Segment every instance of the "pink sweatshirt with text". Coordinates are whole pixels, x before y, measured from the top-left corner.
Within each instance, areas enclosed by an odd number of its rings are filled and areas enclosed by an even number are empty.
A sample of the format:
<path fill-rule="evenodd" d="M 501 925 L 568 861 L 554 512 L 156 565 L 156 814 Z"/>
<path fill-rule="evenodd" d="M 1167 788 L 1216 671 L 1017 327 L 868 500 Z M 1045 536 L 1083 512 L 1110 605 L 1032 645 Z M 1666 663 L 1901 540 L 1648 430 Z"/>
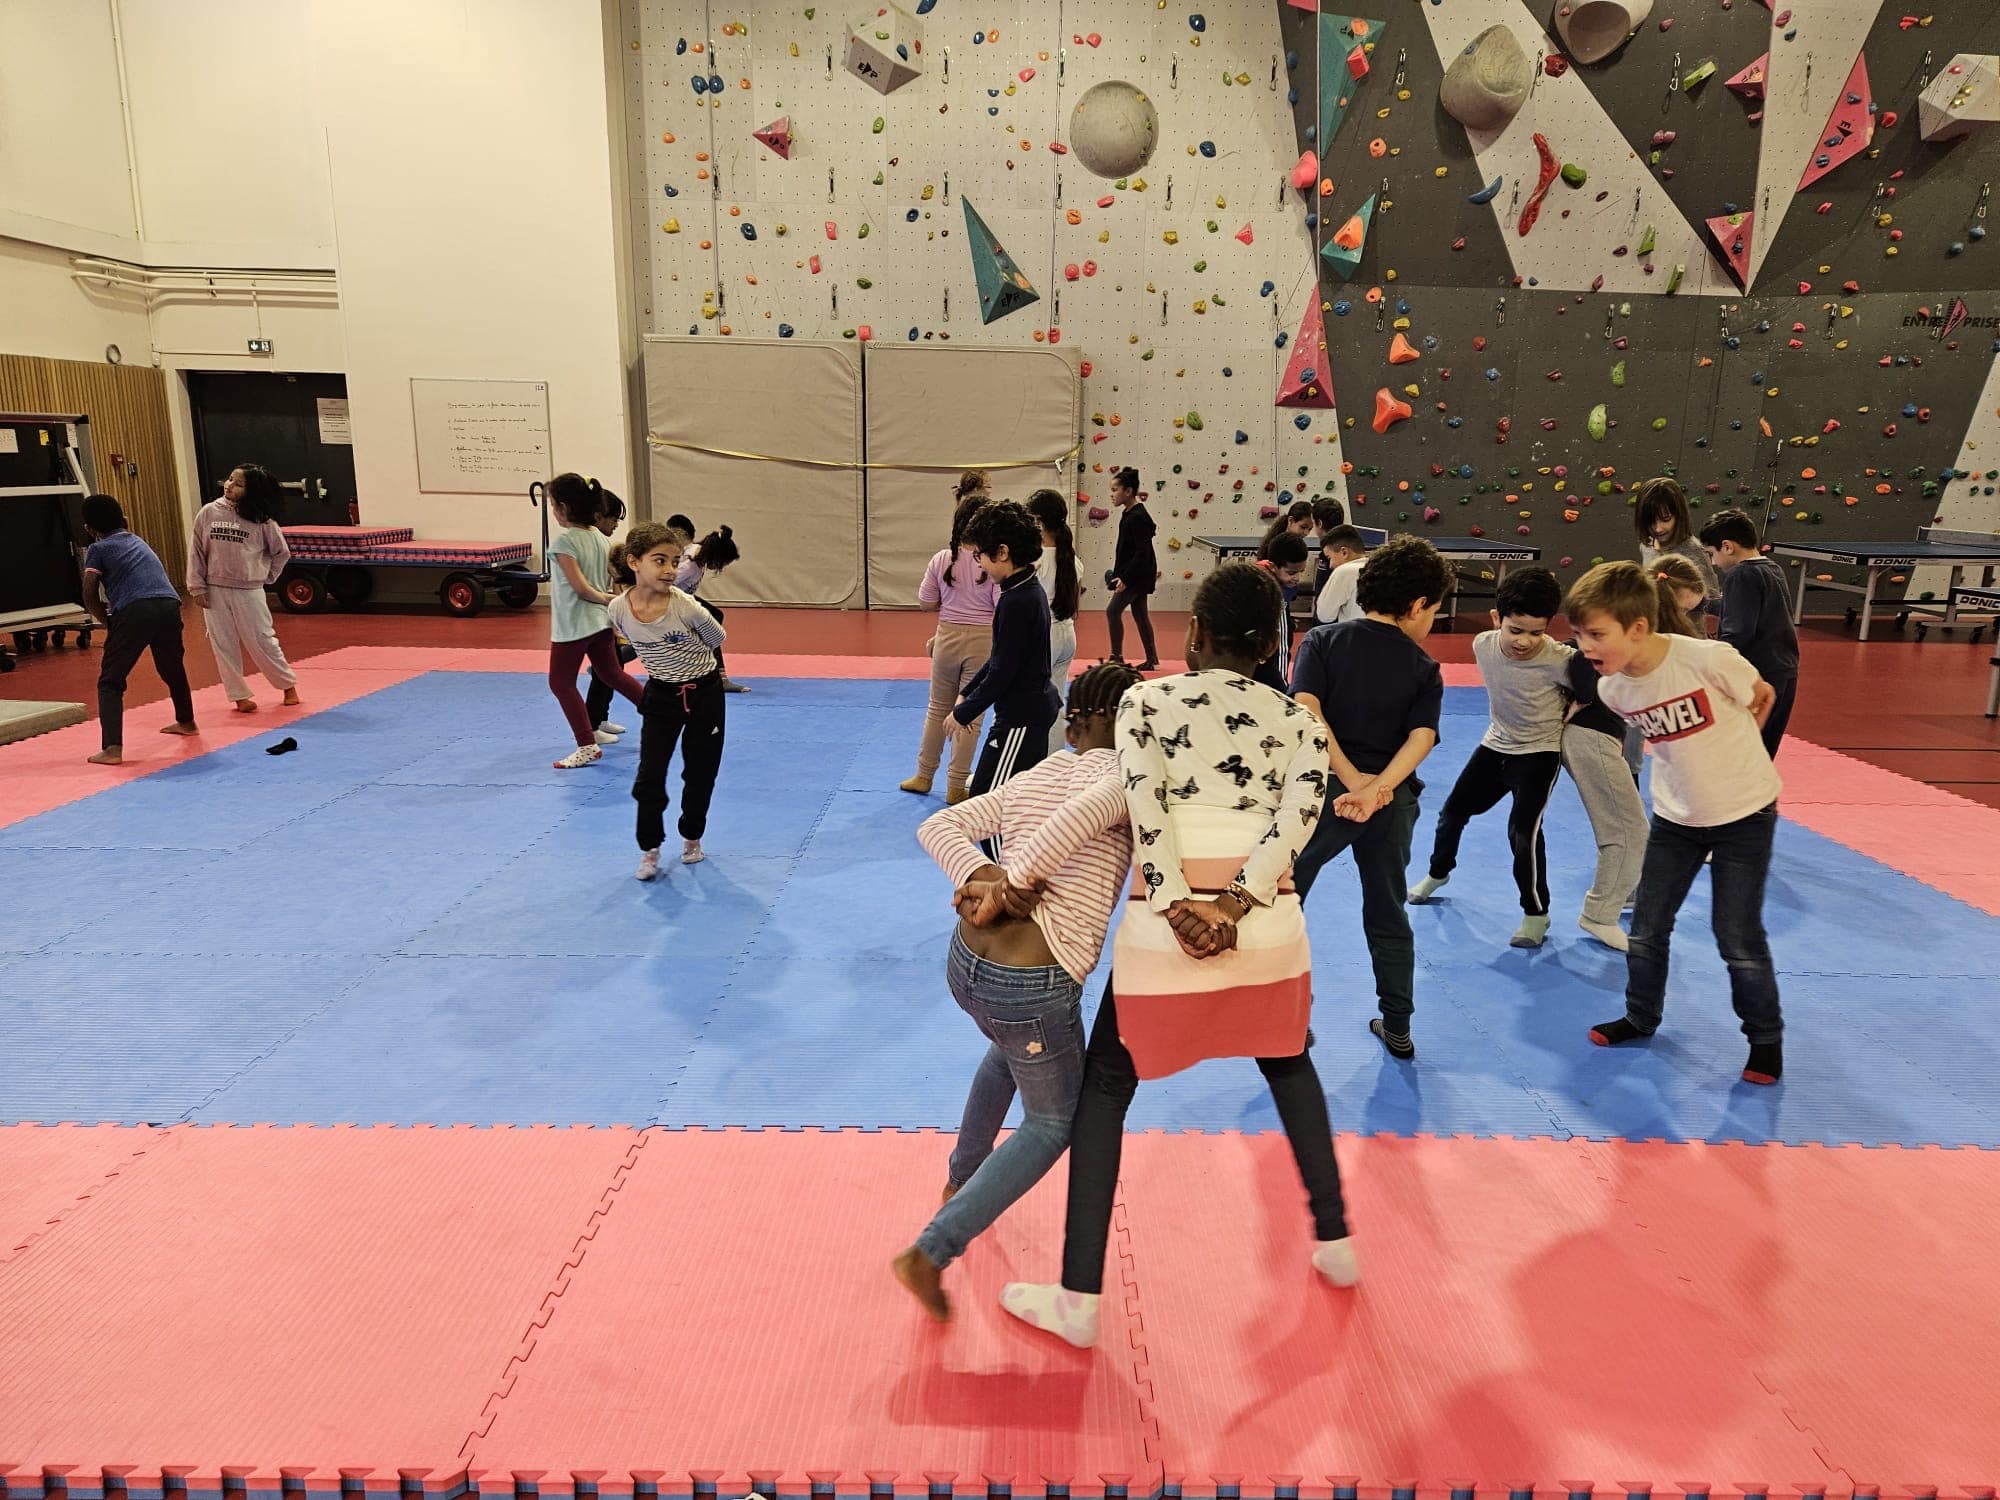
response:
<path fill-rule="evenodd" d="M 210 589 L 261 589 L 277 581 L 291 555 L 281 528 L 274 521 L 252 522 L 245 520 L 230 501 L 220 498 L 203 506 L 194 523 L 186 580 L 189 592 L 205 592 Z"/>

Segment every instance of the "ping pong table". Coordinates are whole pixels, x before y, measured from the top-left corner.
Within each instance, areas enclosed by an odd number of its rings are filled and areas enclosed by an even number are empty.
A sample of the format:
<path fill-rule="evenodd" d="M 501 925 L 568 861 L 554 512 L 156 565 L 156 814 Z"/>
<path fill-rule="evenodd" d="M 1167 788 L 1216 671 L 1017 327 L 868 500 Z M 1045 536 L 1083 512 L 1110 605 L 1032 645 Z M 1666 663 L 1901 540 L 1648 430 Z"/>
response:
<path fill-rule="evenodd" d="M 1470 562 L 1491 563 L 1496 569 L 1496 581 L 1504 579 L 1510 564 L 1537 562 L 1541 556 L 1541 548 L 1524 541 L 1502 541 L 1484 537 L 1454 536 L 1425 536 L 1442 556 L 1450 563 Z M 1193 538 L 1194 543 L 1216 552 L 1219 561 L 1256 560 L 1263 536 L 1204 535 Z M 1460 592 L 1455 570 L 1453 588 L 1440 613 L 1440 627 L 1450 631 Z M 1357 527 L 1370 549 L 1381 546 L 1391 534 L 1384 528 Z"/>
<path fill-rule="evenodd" d="M 2000 617 L 2000 587 L 1957 587 L 1952 589 L 1948 602 L 1959 617 L 1969 613 L 1986 616 L 1989 624 Z M 1984 712 L 1987 718 L 2000 717 L 2000 654 L 1991 659 L 1992 670 Z M 1973 639 L 1977 640 L 1981 632 L 1977 627 L 1973 632 Z"/>
<path fill-rule="evenodd" d="M 1882 579 L 1886 573 L 1930 564 L 1950 568 L 1950 587 L 1942 603 L 1904 598 L 1892 601 L 1900 626 L 1912 614 L 1936 615 L 1939 626 L 1948 631 L 1958 624 L 1958 606 L 1954 601 L 1968 568 L 1982 569 L 1982 585 L 1991 586 L 2000 567 L 2000 535 L 1922 527 L 1915 542 L 1858 542 L 1819 544 L 1791 541 L 1773 543 L 1772 553 L 1798 559 L 1866 569 L 1865 581 L 1860 584 L 1813 577 L 1810 568 L 1801 567 L 1794 602 L 1793 623 L 1802 620 L 1807 589 L 1833 590 L 1861 596 L 1861 604 L 1847 608 L 1848 620 L 1859 619 L 1859 639 L 1866 642 Z M 1920 637 L 1928 625 L 1920 625 Z"/>

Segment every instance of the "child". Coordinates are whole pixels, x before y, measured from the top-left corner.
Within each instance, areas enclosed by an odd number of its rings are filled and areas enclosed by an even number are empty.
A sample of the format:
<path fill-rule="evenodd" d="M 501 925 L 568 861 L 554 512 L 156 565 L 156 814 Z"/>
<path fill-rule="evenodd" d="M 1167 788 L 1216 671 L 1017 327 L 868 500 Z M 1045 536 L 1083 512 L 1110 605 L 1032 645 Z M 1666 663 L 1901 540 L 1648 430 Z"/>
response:
<path fill-rule="evenodd" d="M 640 759 L 631 794 L 638 805 L 636 837 L 642 853 L 635 877 L 643 882 L 657 878 L 667 804 L 666 773 L 678 740 L 682 743 L 683 801 L 678 830 L 685 841 L 680 862 L 691 865 L 705 858 L 701 843 L 724 746 L 724 698 L 718 653 L 726 635 L 722 623 L 673 583 L 683 550 L 677 534 L 664 524 L 645 522 L 632 527 L 624 547 L 634 576 L 632 586 L 608 605 L 610 622 L 634 648 L 650 674 L 640 699 L 641 729 Z"/>
<path fill-rule="evenodd" d="M 962 472 L 955 486 L 953 499 L 954 511 L 969 499 L 976 499 L 982 503 L 992 498 L 989 475 L 983 470 L 969 469 Z"/>
<path fill-rule="evenodd" d="M 585 695 L 586 707 L 596 742 L 601 745 L 614 744 L 626 731 L 625 726 L 608 721 L 614 690 L 598 678 L 593 669 L 590 673 L 590 685 Z M 602 491 L 599 511 L 594 525 L 608 540 L 625 520 L 626 508 L 621 498 L 608 490 Z M 634 579 L 622 544 L 613 544 L 608 553 L 608 569 L 614 591 L 630 587 Z M 631 644 L 621 640 L 617 644 L 617 658 L 621 666 L 637 659 Z"/>
<path fill-rule="evenodd" d="M 676 587 L 696 597 L 701 606 L 720 624 L 725 615 L 721 608 L 698 596 L 698 591 L 709 575 L 727 568 L 741 558 L 730 526 L 724 525 L 706 535 L 700 542 L 686 546 L 675 580 Z M 748 693 L 751 689 L 728 678 L 725 661 L 718 651 L 718 669 L 721 673 L 722 691 L 732 694 Z M 669 526 L 687 519 L 679 516 L 669 519 Z M 692 523 L 687 524 L 687 535 L 693 535 Z"/>
<path fill-rule="evenodd" d="M 1476 636 L 1473 651 L 1489 696 L 1490 724 L 1441 809 L 1428 873 L 1408 894 L 1410 904 L 1426 904 L 1451 878 L 1464 828 L 1471 818 L 1491 810 L 1504 795 L 1511 798 L 1508 835 L 1523 920 L 1509 942 L 1514 948 L 1539 948 L 1547 938 L 1550 910 L 1542 820 L 1560 770 L 1560 749 L 1571 648 L 1551 640 L 1546 632 L 1562 601 L 1561 586 L 1550 569 L 1534 566 L 1511 571 L 1498 585 L 1492 630 Z"/>
<path fill-rule="evenodd" d="M 939 625 L 930 643 L 930 694 L 921 736 L 916 774 L 900 783 L 900 789 L 918 795 L 929 795 L 943 753 L 947 722 L 962 693 L 984 665 L 991 647 L 994 612 L 1000 585 L 981 569 L 964 542 L 965 527 L 986 501 L 975 493 L 961 500 L 954 515 L 949 545 L 931 557 L 919 586 L 920 605 L 938 611 Z M 947 782 L 947 803 L 964 801 L 976 742 L 970 736 L 955 737 Z"/>
<path fill-rule="evenodd" d="M 1049 731 L 1062 703 L 1050 681 L 1050 607 L 1033 568 L 1041 552 L 1040 529 L 1024 507 L 1013 501 L 990 501 L 968 520 L 964 537 L 979 564 L 999 585 L 988 657 L 953 710 L 951 734 L 971 737 L 988 708 L 993 712 L 992 726 L 970 786 L 972 796 L 992 790 L 1041 761 L 1048 751 Z M 999 845 L 996 839 L 993 858 L 998 861 Z"/>
<path fill-rule="evenodd" d="M 1122 662 L 1123 614 L 1129 606 L 1146 655 L 1140 671 L 1158 670 L 1159 663 L 1147 602 L 1156 587 L 1159 572 L 1153 538 L 1157 528 L 1140 495 L 1140 477 L 1136 468 L 1125 467 L 1114 476 L 1111 493 L 1113 505 L 1121 510 L 1113 567 L 1105 574 L 1105 583 L 1113 591 L 1106 612 L 1110 643 L 1110 660 Z"/>
<path fill-rule="evenodd" d="M 1335 800 L 1335 815 L 1322 817 L 1298 859 L 1293 875 L 1303 902 L 1324 865 L 1352 845 L 1362 889 L 1362 922 L 1373 964 L 1381 1013 L 1368 1027 L 1394 1058 L 1407 1061 L 1416 1056 L 1409 1028 L 1414 1009 L 1414 942 L 1406 908 L 1406 874 L 1422 785 L 1414 772 L 1438 741 L 1443 685 L 1441 669 L 1422 647 L 1453 578 L 1449 567 L 1431 544 L 1418 537 L 1401 534 L 1371 554 L 1360 574 L 1357 594 L 1364 618 L 1313 629 L 1302 643 L 1292 679 L 1293 696 L 1328 727 L 1329 763 L 1346 792 Z"/>
<path fill-rule="evenodd" d="M 947 974 L 953 997 L 991 1043 L 970 1087 L 940 1209 L 914 1243 L 892 1262 L 897 1279 L 941 1322 L 950 1315 L 940 1276 L 969 1243 L 1042 1178 L 1066 1149 L 1083 1071 L 1082 987 L 1096 965 L 1129 871 L 1132 843 L 1113 730 L 1119 700 L 1140 675 L 1124 664 L 1104 663 L 1083 672 L 1069 691 L 1066 736 L 1076 755 L 1050 758 L 989 794 L 931 816 L 918 831 L 924 848 L 953 881 L 961 921 L 951 943 Z M 994 1141 L 1017 1090 L 1023 1103 L 1023 1122 L 996 1151 Z M 1010 854 L 1005 867 L 991 864 L 975 840 L 1004 838 Z"/>
<path fill-rule="evenodd" d="M 1699 538 L 1722 577 L 1721 640 L 1734 646 L 1774 689 L 1775 701 L 1762 729 L 1763 743 L 1774 758 L 1782 741 L 1795 698 L 1800 657 L 1796 632 L 1791 617 L 1791 598 L 1781 567 L 1762 554 L 1756 523 L 1743 510 L 1731 508 L 1715 514 L 1700 530 Z"/>
<path fill-rule="evenodd" d="M 1654 753 L 1654 813 L 1630 936 L 1625 1015 L 1591 1029 L 1591 1041 L 1606 1047 L 1650 1037 L 1662 1022 L 1674 919 L 1704 859 L 1712 859 L 1714 933 L 1730 975 L 1732 1002 L 1751 1047 L 1742 1075 L 1750 1084 L 1774 1084 L 1782 1075 L 1782 1018 L 1778 985 L 1761 915 L 1781 785 L 1758 732 L 1774 701 L 1775 693 L 1731 644 L 1661 632 L 1662 592 L 1657 582 L 1630 562 L 1595 566 L 1572 586 L 1567 606 L 1579 648 L 1604 675 L 1598 690 L 1602 701 L 1645 735 Z"/>
<path fill-rule="evenodd" d="M 1597 669 L 1579 652 L 1571 650 L 1566 666 L 1570 710 L 1561 735 L 1561 764 L 1570 773 L 1591 824 L 1598 852 L 1594 880 L 1584 899 L 1578 926 L 1603 945 L 1621 952 L 1628 951 L 1628 937 L 1618 921 L 1637 887 L 1646 843 L 1647 819 L 1637 780 L 1624 756 L 1625 723 L 1601 702 Z"/>
<path fill-rule="evenodd" d="M 222 497 L 202 507 L 193 526 L 187 577 L 189 595 L 203 609 L 206 629 L 225 690 L 240 713 L 258 711 L 241 666 L 246 653 L 272 685 L 282 688 L 285 707 L 300 704 L 296 678 L 275 635 L 265 589 L 278 580 L 290 558 L 289 546 L 274 518 L 281 496 L 277 480 L 259 465 L 245 463 L 230 471 Z"/>
<path fill-rule="evenodd" d="M 1051 489 L 1040 489 L 1031 494 L 1026 506 L 1040 528 L 1044 550 L 1035 570 L 1049 599 L 1051 611 L 1051 682 L 1060 697 L 1065 696 L 1076 649 L 1075 616 L 1081 593 L 1068 505 L 1061 493 Z M 1059 721 L 1051 727 L 1050 755 L 1058 752 L 1066 736 L 1066 726 Z"/>
<path fill-rule="evenodd" d="M 1291 701 L 1248 679 L 1271 651 L 1280 591 L 1268 572 L 1239 561 L 1219 564 L 1196 592 L 1185 650 L 1189 671 L 1128 689 L 1118 712 L 1117 743 L 1135 843 L 1133 894 L 1113 942 L 1113 974 L 1093 1023 L 1073 1130 L 1062 1272 L 1059 1284 L 1009 1283 L 1001 1305 L 1015 1317 L 1080 1348 L 1095 1344 L 1126 1115 L 1141 1078 L 1161 1078 L 1210 1058 L 1253 1057 L 1269 1088 L 1311 1210 L 1313 1272 L 1338 1288 L 1359 1282 L 1324 1090 L 1310 1052 L 1311 948 L 1299 900 L 1286 873 L 1323 814 L 1328 748 L 1321 724 Z M 1252 1234 L 1267 1241 L 1275 1218 L 1267 1213 Z"/>
<path fill-rule="evenodd" d="M 1686 495 L 1679 482 L 1666 476 L 1643 481 L 1636 490 L 1634 517 L 1642 563 L 1650 566 L 1662 554 L 1678 554 L 1693 564 L 1702 581 L 1703 611 L 1713 612 L 1720 602 L 1721 589 L 1706 549 L 1695 540 Z"/>
<path fill-rule="evenodd" d="M 1346 513 L 1342 502 L 1331 497 L 1323 497 L 1312 501 L 1312 531 L 1317 535 L 1318 549 L 1310 586 L 1316 600 L 1324 588 L 1334 565 L 1327 560 L 1325 545 L 1328 534 L 1346 523 Z"/>
<path fill-rule="evenodd" d="M 603 754 L 575 681 L 581 664 L 588 658 L 594 676 L 634 703 L 640 702 L 640 687 L 620 666 L 606 606 L 610 603 L 608 541 L 594 523 L 604 493 L 596 481 L 566 472 L 548 481 L 549 503 L 561 527 L 547 547 L 551 565 L 551 643 L 548 682 L 575 737 L 575 750 L 552 763 L 556 769 L 577 769 L 597 762 Z"/>
<path fill-rule="evenodd" d="M 91 540 L 84 559 L 84 604 L 89 613 L 108 627 L 97 685 L 102 749 L 87 759 L 92 764 L 122 764 L 124 692 L 131 669 L 148 649 L 172 702 L 176 718 L 160 732 L 181 736 L 198 734 L 185 666 L 180 599 L 155 551 L 129 531 L 120 502 L 110 495 L 92 494 L 82 502 L 82 519 Z"/>
<path fill-rule="evenodd" d="M 1304 539 L 1313 532 L 1314 525 L 1314 507 L 1312 501 L 1300 500 L 1292 503 L 1270 522 L 1260 543 L 1258 556 L 1259 560 L 1268 559 L 1270 544 L 1279 537 L 1288 534 Z"/>
<path fill-rule="evenodd" d="M 1257 564 L 1273 574 L 1281 586 L 1281 605 L 1277 628 L 1277 645 L 1271 656 L 1259 665 L 1253 679 L 1281 693 L 1287 692 L 1292 652 L 1292 623 L 1289 601 L 1305 574 L 1309 552 L 1303 537 L 1297 531 L 1283 531 L 1264 544 L 1264 555 Z"/>
<path fill-rule="evenodd" d="M 1366 542 L 1358 529 L 1342 524 L 1329 529 L 1322 534 L 1321 558 L 1324 581 L 1317 593 L 1315 617 L 1320 624 L 1339 623 L 1364 616 L 1357 597 L 1358 580 L 1367 556 Z"/>
<path fill-rule="evenodd" d="M 680 513 L 675 513 L 666 518 L 665 524 L 679 537 L 684 548 L 695 541 L 696 529 L 691 519 Z"/>

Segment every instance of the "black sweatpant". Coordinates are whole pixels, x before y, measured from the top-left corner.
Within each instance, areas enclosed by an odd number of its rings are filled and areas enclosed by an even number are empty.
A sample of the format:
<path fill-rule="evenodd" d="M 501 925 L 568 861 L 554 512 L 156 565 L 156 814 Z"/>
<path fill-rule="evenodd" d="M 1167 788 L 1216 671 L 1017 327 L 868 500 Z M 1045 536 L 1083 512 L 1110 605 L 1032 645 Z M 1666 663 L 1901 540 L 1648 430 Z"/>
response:
<path fill-rule="evenodd" d="M 969 795 L 978 795 L 995 790 L 1013 777 L 1035 766 L 1047 756 L 1053 719 L 1036 724 L 1012 725 L 1001 722 L 996 716 L 990 727 L 968 787 Z M 981 845 L 996 864 L 1000 858 L 1000 839 L 997 833 Z"/>
<path fill-rule="evenodd" d="M 180 600 L 163 598 L 132 600 L 110 615 L 97 686 L 102 745 L 106 749 L 123 747 L 123 702 L 129 674 L 145 651 L 151 650 L 156 670 L 169 692 L 177 723 L 193 723 L 194 715 L 189 682 L 185 671 L 183 625 Z"/>
<path fill-rule="evenodd" d="M 665 779 L 678 740 L 682 747 L 683 800 L 678 825 L 682 838 L 696 841 L 703 836 L 724 746 L 725 700 L 719 669 L 693 681 L 679 684 L 649 679 L 642 693 L 640 758 L 631 793 L 638 806 L 636 834 L 641 851 L 658 849 L 664 841 L 664 814 L 669 802 Z"/>
<path fill-rule="evenodd" d="M 696 594 L 694 600 L 720 624 L 725 618 L 723 609 Z M 724 653 L 719 647 L 716 652 L 719 676 L 726 682 L 728 677 Z"/>
<path fill-rule="evenodd" d="M 1544 812 L 1561 768 L 1560 751 L 1508 754 L 1477 745 L 1441 809 L 1428 873 L 1440 881 L 1455 869 L 1461 837 L 1470 818 L 1489 812 L 1505 796 L 1512 796 L 1508 827 L 1514 875 L 1523 912 L 1529 915 L 1547 915 L 1550 906 L 1543 827 Z"/>
<path fill-rule="evenodd" d="M 1153 663 L 1159 660 L 1153 630 L 1148 611 L 1148 594 L 1121 589 L 1113 593 L 1106 609 L 1111 658 L 1122 659 L 1124 611 L 1129 607 L 1145 652 L 1144 662 Z"/>
<path fill-rule="evenodd" d="M 1123 1125 L 1139 1081 L 1130 1053 L 1119 1038 L 1113 989 L 1116 974 L 1104 993 L 1086 1049 L 1084 1072 L 1071 1139 L 1062 1286 L 1075 1293 L 1101 1294 L 1109 1226 L 1122 1154 Z M 1256 1060 L 1269 1087 L 1306 1191 L 1318 1241 L 1344 1238 L 1348 1232 L 1325 1095 L 1309 1049 L 1289 1058 Z"/>
<path fill-rule="evenodd" d="M 589 673 L 590 685 L 585 694 L 586 709 L 592 730 L 600 729 L 607 720 L 614 695 L 612 687 L 599 679 L 593 669 Z M 620 642 L 617 646 L 617 657 L 620 663 L 629 663 L 637 659 L 637 653 L 630 645 Z"/>
<path fill-rule="evenodd" d="M 1783 739 L 1794 705 L 1798 680 L 1796 674 L 1789 677 L 1770 681 L 1776 696 L 1770 712 L 1760 732 L 1767 753 L 1774 758 Z"/>

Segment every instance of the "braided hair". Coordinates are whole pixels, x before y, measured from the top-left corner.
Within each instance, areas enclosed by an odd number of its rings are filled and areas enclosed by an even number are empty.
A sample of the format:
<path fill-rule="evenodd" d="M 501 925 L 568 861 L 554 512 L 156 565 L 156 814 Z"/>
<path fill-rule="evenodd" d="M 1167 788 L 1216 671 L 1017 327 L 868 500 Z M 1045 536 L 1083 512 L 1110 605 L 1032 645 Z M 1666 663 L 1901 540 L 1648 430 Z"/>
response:
<path fill-rule="evenodd" d="M 1278 623 L 1283 604 L 1282 590 L 1273 573 L 1253 562 L 1239 560 L 1225 562 L 1216 567 L 1196 590 L 1192 611 L 1214 649 L 1250 662 L 1260 662 L 1271 655 L 1278 643 Z"/>
<path fill-rule="evenodd" d="M 972 518 L 988 501 L 985 495 L 976 491 L 963 495 L 955 507 L 948 548 L 949 556 L 942 575 L 945 583 L 954 583 L 953 568 L 961 556 L 966 528 Z M 978 581 L 984 581 L 983 570 Z"/>
<path fill-rule="evenodd" d="M 1124 662 L 1105 661 L 1087 669 L 1070 683 L 1065 718 L 1070 723 L 1090 716 L 1115 714 L 1125 692 L 1144 680 L 1143 674 Z"/>

